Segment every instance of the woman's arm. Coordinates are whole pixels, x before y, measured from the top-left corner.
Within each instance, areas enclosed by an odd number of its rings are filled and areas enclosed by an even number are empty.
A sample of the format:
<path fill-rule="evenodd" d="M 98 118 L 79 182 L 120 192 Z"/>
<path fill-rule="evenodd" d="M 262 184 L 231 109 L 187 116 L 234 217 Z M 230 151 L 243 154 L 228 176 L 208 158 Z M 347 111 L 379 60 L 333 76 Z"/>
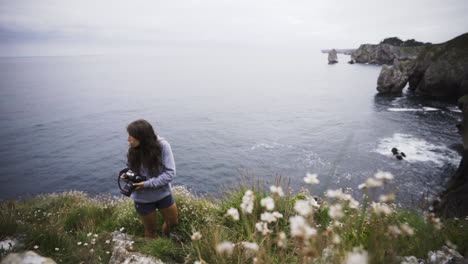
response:
<path fill-rule="evenodd" d="M 160 142 L 162 149 L 162 162 L 164 166 L 163 171 L 158 177 L 154 177 L 149 179 L 150 180 L 145 181 L 143 186 L 146 188 L 158 188 L 162 186 L 166 185 L 172 181 L 175 176 L 176 172 L 175 162 L 171 148 L 169 143 L 165 140 L 161 140 Z"/>

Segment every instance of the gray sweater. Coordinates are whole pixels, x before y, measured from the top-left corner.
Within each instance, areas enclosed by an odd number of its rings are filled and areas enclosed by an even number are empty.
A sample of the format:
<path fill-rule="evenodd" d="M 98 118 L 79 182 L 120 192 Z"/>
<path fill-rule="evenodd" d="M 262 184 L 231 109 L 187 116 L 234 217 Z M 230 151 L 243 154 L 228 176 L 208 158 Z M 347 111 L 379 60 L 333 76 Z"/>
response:
<path fill-rule="evenodd" d="M 142 203 L 148 203 L 158 201 L 166 197 L 172 193 L 171 187 L 171 183 L 176 174 L 176 170 L 175 163 L 172 151 L 169 143 L 163 138 L 158 136 L 158 140 L 161 146 L 162 150 L 162 162 L 164 166 L 162 173 L 158 175 L 151 175 L 146 168 L 141 168 L 140 174 L 149 178 L 148 180 L 144 182 L 144 188 L 140 190 L 134 191 L 132 192 L 131 197 L 134 201 Z"/>

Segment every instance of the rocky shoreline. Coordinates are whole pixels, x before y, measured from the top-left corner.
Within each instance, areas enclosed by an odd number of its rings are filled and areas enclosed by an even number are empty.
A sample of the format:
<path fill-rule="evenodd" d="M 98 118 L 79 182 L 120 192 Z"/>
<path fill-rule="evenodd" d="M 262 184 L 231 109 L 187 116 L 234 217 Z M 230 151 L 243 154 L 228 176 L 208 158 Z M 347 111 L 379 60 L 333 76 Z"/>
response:
<path fill-rule="evenodd" d="M 377 81 L 377 89 L 378 93 L 399 94 L 408 84 L 408 89 L 417 95 L 454 101 L 458 100 L 458 105 L 463 113 L 463 119 L 461 124 L 457 125 L 463 140 L 463 149 L 462 159 L 456 172 L 449 182 L 444 192 L 440 194 L 440 200 L 435 202 L 434 211 L 440 215 L 447 217 L 462 217 L 468 215 L 468 32 L 441 44 L 424 43 L 411 40 L 404 42 L 396 38 L 389 38 L 378 44 L 363 44 L 351 54 L 352 61 L 359 63 L 379 64 L 383 66 Z"/>

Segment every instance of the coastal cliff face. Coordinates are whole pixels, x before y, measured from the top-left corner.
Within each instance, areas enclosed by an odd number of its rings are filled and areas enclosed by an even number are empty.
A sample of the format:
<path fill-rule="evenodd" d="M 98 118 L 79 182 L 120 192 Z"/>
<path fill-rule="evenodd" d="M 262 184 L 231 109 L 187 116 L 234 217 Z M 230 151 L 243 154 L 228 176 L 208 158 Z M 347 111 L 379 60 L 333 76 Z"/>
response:
<path fill-rule="evenodd" d="M 401 92 L 409 81 L 409 89 L 413 91 L 417 94 L 435 97 L 444 97 L 456 99 L 468 93 L 468 33 L 441 44 L 420 46 L 417 57 L 411 59 L 404 63 L 397 60 L 394 66 L 384 66 L 378 78 L 377 90 L 381 93 L 388 93 Z"/>
<path fill-rule="evenodd" d="M 427 46 L 414 62 L 414 64 L 408 73 L 409 85 L 409 89 L 414 91 L 418 94 L 439 97 L 451 97 L 456 99 L 468 93 L 468 32 L 456 38 L 441 44 Z"/>
<path fill-rule="evenodd" d="M 361 45 L 358 49 L 353 52 L 351 56 L 352 60 L 358 63 L 381 64 L 387 64 L 392 65 L 395 59 L 400 61 L 407 60 L 412 60 L 416 59 L 419 54 L 424 48 L 424 46 L 414 46 L 410 47 L 404 46 L 396 46 L 382 42 L 383 43 L 377 44 L 365 44 Z"/>
<path fill-rule="evenodd" d="M 458 168 L 455 174 L 448 183 L 445 191 L 440 194 L 440 200 L 434 204 L 434 209 L 437 214 L 447 217 L 463 217 L 468 215 L 468 95 L 467 95 L 459 99 L 459 107 L 463 112 L 463 118 L 462 122 L 459 126 L 459 131 L 463 140 L 463 149 L 462 159 Z"/>

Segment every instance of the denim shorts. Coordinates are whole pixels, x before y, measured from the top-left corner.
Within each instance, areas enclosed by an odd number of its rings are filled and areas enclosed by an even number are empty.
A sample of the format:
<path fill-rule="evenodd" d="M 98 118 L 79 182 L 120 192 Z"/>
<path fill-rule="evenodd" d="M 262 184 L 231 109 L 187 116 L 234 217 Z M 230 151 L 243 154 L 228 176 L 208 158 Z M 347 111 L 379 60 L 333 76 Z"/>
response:
<path fill-rule="evenodd" d="M 144 216 L 148 215 L 158 209 L 164 209 L 169 207 L 175 203 L 175 201 L 171 193 L 170 195 L 158 201 L 149 203 L 144 203 L 134 202 L 134 205 L 136 210 L 139 215 Z"/>

